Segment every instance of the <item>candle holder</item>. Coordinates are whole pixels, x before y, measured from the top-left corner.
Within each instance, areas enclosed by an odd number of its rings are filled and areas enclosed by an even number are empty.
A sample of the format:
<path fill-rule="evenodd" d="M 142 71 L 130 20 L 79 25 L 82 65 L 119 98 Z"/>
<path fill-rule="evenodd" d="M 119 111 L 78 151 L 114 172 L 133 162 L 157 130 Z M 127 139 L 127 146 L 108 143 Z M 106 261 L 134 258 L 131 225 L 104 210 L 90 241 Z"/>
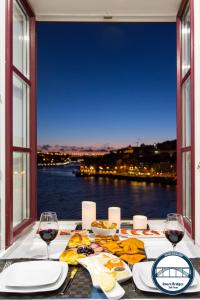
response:
<path fill-rule="evenodd" d="M 134 216 L 133 217 L 133 229 L 143 230 L 147 229 L 147 217 L 142 215 L 136 215 Z"/>
<path fill-rule="evenodd" d="M 121 208 L 119 207 L 109 207 L 108 210 L 108 218 L 109 222 L 114 223 L 118 224 L 117 225 L 117 229 L 120 229 L 121 221 Z"/>
<path fill-rule="evenodd" d="M 82 229 L 91 229 L 91 223 L 96 220 L 96 203 L 91 201 L 83 201 L 82 204 Z"/>

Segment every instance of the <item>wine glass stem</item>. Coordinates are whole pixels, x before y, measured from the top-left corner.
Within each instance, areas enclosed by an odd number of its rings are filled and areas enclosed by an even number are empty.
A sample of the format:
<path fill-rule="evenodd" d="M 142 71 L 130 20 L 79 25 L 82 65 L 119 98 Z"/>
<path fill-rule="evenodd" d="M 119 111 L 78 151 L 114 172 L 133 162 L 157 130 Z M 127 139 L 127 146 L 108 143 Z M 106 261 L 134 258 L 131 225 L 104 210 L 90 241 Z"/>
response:
<path fill-rule="evenodd" d="M 49 255 L 49 251 L 50 243 L 47 243 L 47 260 L 51 259 L 50 258 Z"/>
<path fill-rule="evenodd" d="M 175 251 L 176 245 L 177 244 L 173 244 L 173 251 Z"/>

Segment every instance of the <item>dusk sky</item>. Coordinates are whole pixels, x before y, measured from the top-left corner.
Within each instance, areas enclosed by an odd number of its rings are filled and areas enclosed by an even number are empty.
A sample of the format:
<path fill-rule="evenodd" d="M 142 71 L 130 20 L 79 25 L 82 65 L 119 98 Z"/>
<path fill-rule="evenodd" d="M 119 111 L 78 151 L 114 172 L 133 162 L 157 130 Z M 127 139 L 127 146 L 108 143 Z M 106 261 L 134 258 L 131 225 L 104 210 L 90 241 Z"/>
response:
<path fill-rule="evenodd" d="M 131 23 L 127 24 L 113 23 L 37 23 L 37 45 L 38 65 L 37 69 L 38 75 L 37 81 L 38 95 L 38 144 L 63 145 L 112 145 L 119 146 L 131 144 L 135 145 L 139 138 L 139 143 L 152 143 L 176 138 L 176 23 L 139 24 Z"/>

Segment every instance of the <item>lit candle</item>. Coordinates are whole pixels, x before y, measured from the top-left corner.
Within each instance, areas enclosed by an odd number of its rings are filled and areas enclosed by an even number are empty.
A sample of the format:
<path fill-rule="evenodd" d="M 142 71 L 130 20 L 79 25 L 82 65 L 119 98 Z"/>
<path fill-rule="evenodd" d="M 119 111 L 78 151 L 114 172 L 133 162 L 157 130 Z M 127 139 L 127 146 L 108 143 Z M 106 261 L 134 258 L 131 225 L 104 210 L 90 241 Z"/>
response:
<path fill-rule="evenodd" d="M 121 228 L 120 227 L 121 221 L 121 211 L 120 207 L 109 207 L 108 210 L 108 216 L 109 222 L 113 223 L 117 223 L 117 229 Z"/>
<path fill-rule="evenodd" d="M 82 204 L 82 229 L 91 229 L 91 223 L 96 220 L 96 203 L 91 201 L 83 201 Z"/>
<path fill-rule="evenodd" d="M 142 215 L 136 215 L 134 216 L 133 217 L 133 228 L 136 229 L 147 229 L 147 217 Z"/>

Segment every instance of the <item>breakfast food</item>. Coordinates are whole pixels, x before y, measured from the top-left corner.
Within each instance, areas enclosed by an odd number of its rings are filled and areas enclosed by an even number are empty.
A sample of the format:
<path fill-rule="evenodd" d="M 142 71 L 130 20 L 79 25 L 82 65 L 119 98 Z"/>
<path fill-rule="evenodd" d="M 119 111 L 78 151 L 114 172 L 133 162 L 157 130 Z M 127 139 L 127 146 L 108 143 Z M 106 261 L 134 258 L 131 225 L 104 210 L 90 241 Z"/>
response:
<path fill-rule="evenodd" d="M 60 256 L 59 259 L 60 261 L 65 262 L 72 265 L 76 265 L 78 264 L 77 259 L 86 257 L 86 255 L 82 254 L 78 254 L 76 250 L 70 249 L 66 250 L 64 250 Z"/>
<path fill-rule="evenodd" d="M 117 228 L 117 224 L 115 223 L 111 223 L 107 221 L 95 221 L 91 223 L 91 227 L 93 227 L 105 229 L 115 229 Z"/>
<path fill-rule="evenodd" d="M 96 235 L 95 238 L 95 243 L 100 244 L 98 245 L 102 246 L 107 243 L 111 241 L 119 241 L 119 236 L 116 235 L 112 236 L 106 236 Z"/>
<path fill-rule="evenodd" d="M 79 248 L 78 246 L 77 253 L 80 254 L 85 254 L 87 256 L 93 254 L 94 254 L 94 249 L 92 247 L 88 246 L 80 246 Z"/>
<path fill-rule="evenodd" d="M 117 256 L 122 260 L 130 264 L 134 264 L 144 259 L 145 259 L 144 248 L 144 243 L 141 241 L 134 238 L 130 238 L 122 241 L 119 241 L 109 240 L 104 243 L 100 242 L 101 247 L 106 251 L 111 253 Z"/>
<path fill-rule="evenodd" d="M 105 267 L 106 267 L 110 270 L 111 270 L 118 267 L 124 268 L 124 264 L 121 259 L 117 258 L 113 258 L 109 260 L 108 260 L 106 264 L 105 263 Z"/>
<path fill-rule="evenodd" d="M 74 233 L 76 234 L 72 235 L 68 243 L 68 247 L 71 248 L 73 248 L 84 245 L 89 246 L 91 244 L 89 238 L 86 236 L 82 236 L 82 235 L 78 233 Z"/>
<path fill-rule="evenodd" d="M 140 249 L 144 250 L 144 243 L 142 241 L 135 238 L 131 238 L 124 240 L 120 242 L 120 245 L 123 247 L 128 247 L 128 248 L 132 249 L 136 247 Z"/>
<path fill-rule="evenodd" d="M 114 274 L 105 272 L 100 272 L 98 275 L 98 279 L 97 279 L 99 284 L 103 291 L 108 292 L 110 291 L 114 288 L 116 283 L 115 276 Z"/>
<path fill-rule="evenodd" d="M 145 255 L 143 254 L 137 253 L 139 254 L 130 255 L 132 254 L 123 254 L 119 257 L 123 260 L 132 265 L 134 265 L 134 264 L 139 262 L 145 259 Z"/>

